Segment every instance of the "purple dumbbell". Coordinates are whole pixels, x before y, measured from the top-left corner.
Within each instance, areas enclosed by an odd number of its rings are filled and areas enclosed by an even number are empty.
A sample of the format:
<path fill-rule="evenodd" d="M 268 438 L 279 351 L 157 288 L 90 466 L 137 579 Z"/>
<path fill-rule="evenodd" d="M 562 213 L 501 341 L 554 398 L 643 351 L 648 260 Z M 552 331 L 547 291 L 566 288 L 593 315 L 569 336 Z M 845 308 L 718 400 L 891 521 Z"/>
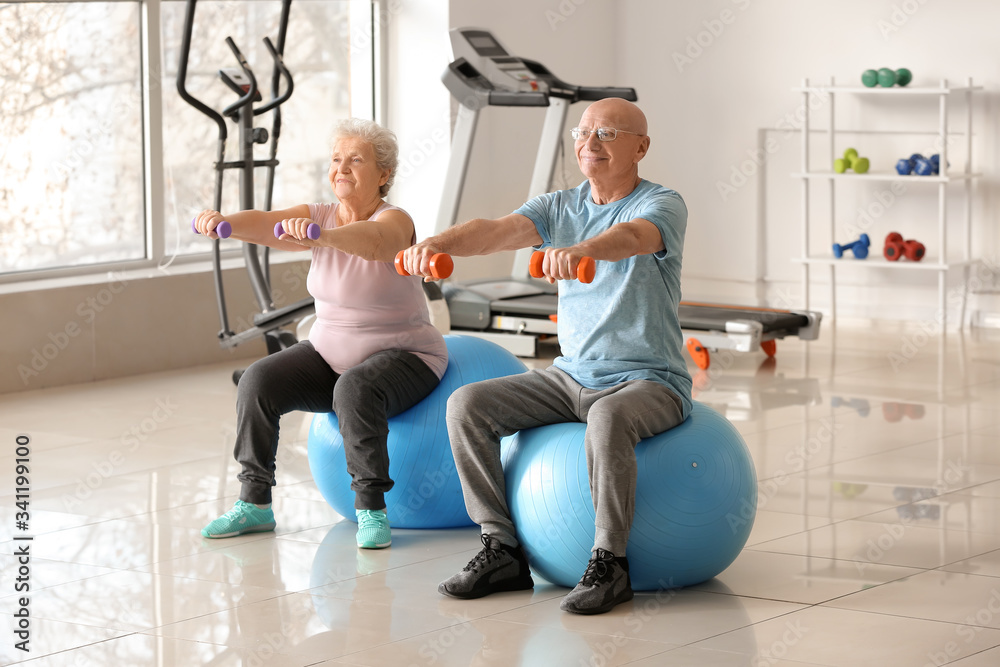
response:
<path fill-rule="evenodd" d="M 232 233 L 231 224 L 227 221 L 221 221 L 214 230 L 219 237 L 225 239 L 230 237 Z M 191 225 L 192 231 L 196 234 L 200 234 L 195 223 L 195 219 L 192 219 Z"/>
<path fill-rule="evenodd" d="M 307 235 L 310 240 L 318 240 L 320 236 L 321 230 L 320 226 L 315 223 L 311 223 L 307 228 Z M 278 222 L 274 228 L 274 234 L 276 238 L 280 238 L 285 232 L 281 222 Z"/>

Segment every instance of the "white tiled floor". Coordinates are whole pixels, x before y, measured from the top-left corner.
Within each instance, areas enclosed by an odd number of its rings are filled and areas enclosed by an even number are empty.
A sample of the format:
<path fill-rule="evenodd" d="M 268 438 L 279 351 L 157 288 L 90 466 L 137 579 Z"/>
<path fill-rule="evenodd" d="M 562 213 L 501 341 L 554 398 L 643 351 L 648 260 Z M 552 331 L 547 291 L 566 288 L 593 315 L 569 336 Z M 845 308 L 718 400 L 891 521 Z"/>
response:
<path fill-rule="evenodd" d="M 716 355 L 712 371 L 697 378 L 698 398 L 726 415 L 744 435 L 759 474 L 759 512 L 747 546 L 730 568 L 705 584 L 675 592 L 644 593 L 607 615 L 581 618 L 558 611 L 565 590 L 537 578 L 534 592 L 501 594 L 466 603 L 438 595 L 437 583 L 461 568 L 479 547 L 475 529 L 394 532 L 392 548 L 363 553 L 354 547 L 354 527 L 329 508 L 312 481 L 305 449 L 309 416 L 294 413 L 283 420 L 276 497 L 277 533 L 214 541 L 201 539 L 199 528 L 230 506 L 236 494 L 233 365 L 217 365 L 74 387 L 0 396 L 0 563 L 0 605 L 4 617 L 0 664 L 22 661 L 41 666 L 304 665 L 694 665 L 986 667 L 1000 664 L 1000 336 L 980 331 L 932 339 L 902 364 L 889 358 L 915 336 L 904 324 L 877 322 L 827 326 L 819 342 L 781 341 L 773 362 L 758 354 Z M 15 535 L 31 534 L 30 654 L 15 649 Z M 31 435 L 30 532 L 15 528 L 14 440 L 20 432 Z"/>

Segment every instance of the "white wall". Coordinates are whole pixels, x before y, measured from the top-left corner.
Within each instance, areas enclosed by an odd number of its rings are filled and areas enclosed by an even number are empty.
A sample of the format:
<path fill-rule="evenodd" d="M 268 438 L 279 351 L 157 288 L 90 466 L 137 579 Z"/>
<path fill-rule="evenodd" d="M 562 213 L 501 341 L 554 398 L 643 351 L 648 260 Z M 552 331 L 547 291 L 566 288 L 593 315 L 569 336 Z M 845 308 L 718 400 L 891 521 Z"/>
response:
<path fill-rule="evenodd" d="M 684 275 L 684 298 L 755 300 L 760 294 L 769 303 L 801 305 L 801 268 L 791 260 L 800 254 L 801 182 L 789 175 L 800 168 L 800 134 L 774 128 L 799 126 L 795 114 L 803 99 L 791 90 L 805 79 L 855 84 L 864 68 L 908 67 L 915 73 L 914 85 L 936 85 L 942 77 L 958 83 L 970 76 L 988 89 L 976 108 L 975 169 L 984 173 L 973 207 L 975 252 L 997 263 L 1000 247 L 996 221 L 999 138 L 994 124 L 1000 68 L 995 44 L 1000 4 L 992 0 L 845 0 L 836 4 L 786 0 L 708 0 L 697 3 L 674 0 L 548 0 L 499 3 L 463 0 L 450 3 L 449 26 L 476 25 L 491 29 L 512 52 L 543 62 L 564 79 L 586 85 L 634 85 L 650 122 L 651 151 L 642 166 L 641 175 L 680 191 L 690 208 Z M 487 109 L 482 116 L 460 218 L 506 214 L 524 200 L 543 111 Z M 837 273 L 841 316 L 932 319 L 937 303 L 936 274 L 842 269 Z M 837 101 L 838 123 L 858 128 L 937 130 L 937 105 L 932 99 L 917 105 L 868 99 Z M 911 186 L 869 230 L 877 253 L 888 230 L 919 239 L 933 252 L 936 245 L 936 188 Z M 897 157 L 932 148 L 930 135 L 885 140 L 869 135 L 837 138 L 838 151 L 851 144 L 872 159 L 872 169 L 890 170 Z M 871 186 L 838 186 L 836 240 L 854 240 L 859 210 L 870 206 L 887 184 Z M 733 193 L 720 193 L 720 183 L 728 183 L 761 139 L 770 138 L 779 148 Z M 814 252 L 827 252 L 826 185 L 813 185 Z M 813 307 L 828 308 L 827 271 L 814 271 Z M 758 209 L 762 204 L 767 237 L 765 265 L 758 267 L 756 256 Z M 506 271 L 506 267 L 478 261 L 475 267 L 459 264 L 462 277 Z M 961 219 L 962 188 L 950 185 L 950 215 L 954 225 Z M 813 168 L 825 168 L 826 135 L 815 135 Z M 970 307 L 1000 311 L 996 296 L 973 295 Z M 568 186 L 580 179 L 569 149 Z M 828 105 L 818 104 L 817 118 L 825 128 Z M 759 294 L 754 284 L 759 272 L 769 279 Z M 957 234 L 950 241 L 954 258 L 961 249 Z M 952 274 L 950 288 L 961 289 L 961 275 Z M 583 104 L 571 112 L 570 124 L 582 113 Z M 955 113 L 951 125 L 958 129 L 962 116 Z M 963 152 L 955 149 L 952 163 L 962 159 Z M 424 192 L 439 195 L 439 185 Z"/>
<path fill-rule="evenodd" d="M 432 232 L 447 163 L 450 137 L 450 97 L 440 78 L 451 58 L 447 34 L 448 4 L 432 0 L 388 0 L 382 3 L 379 21 L 388 45 L 385 66 L 387 80 L 384 103 L 386 124 L 397 134 L 400 150 L 400 163 L 390 198 L 391 202 L 406 209 L 414 217 L 418 239 L 427 238 Z"/>
<path fill-rule="evenodd" d="M 915 73 L 914 85 L 935 85 L 943 78 L 962 83 L 970 76 L 988 89 L 975 114 L 974 167 L 985 174 L 974 210 L 974 237 L 978 252 L 996 260 L 1000 246 L 995 226 L 998 137 L 993 121 L 1000 71 L 994 26 L 1000 17 L 1000 4 L 986 0 L 847 0 L 837 3 L 731 0 L 695 3 L 631 0 L 620 3 L 619 42 L 624 50 L 619 62 L 624 71 L 640 71 L 643 100 L 664 140 L 646 165 L 648 177 L 675 186 L 685 197 L 691 210 L 685 260 L 685 295 L 710 297 L 756 277 L 752 250 L 758 202 L 766 195 L 768 293 L 773 302 L 780 292 L 801 298 L 800 267 L 789 260 L 800 254 L 801 182 L 788 174 L 799 170 L 801 143 L 798 133 L 771 132 L 780 149 L 735 193 L 720 194 L 719 182 L 730 183 L 734 172 L 758 146 L 758 130 L 775 126 L 788 117 L 796 128 L 795 113 L 804 101 L 790 89 L 806 79 L 857 85 L 864 68 L 907 67 Z M 933 317 L 937 296 L 935 274 L 843 269 L 837 273 L 840 314 L 921 319 Z M 918 103 L 866 98 L 837 100 L 838 127 L 937 130 L 937 102 L 932 98 Z M 878 252 L 886 233 L 895 230 L 924 242 L 932 253 L 937 248 L 936 188 L 910 186 L 868 231 Z M 889 141 L 868 134 L 837 137 L 838 152 L 852 144 L 872 159 L 872 169 L 891 170 L 896 158 L 931 148 L 932 136 L 897 137 Z M 838 186 L 835 235 L 840 242 L 855 238 L 859 209 L 868 209 L 888 183 L 868 187 Z M 813 185 L 816 253 L 828 253 L 828 201 L 825 183 Z M 949 186 L 951 225 L 961 220 L 961 187 Z M 813 141 L 814 169 L 826 168 L 826 134 Z M 821 283 L 814 293 L 814 306 L 827 307 L 828 291 Z M 826 128 L 829 105 L 818 103 L 819 128 Z M 978 306 L 996 309 L 997 303 L 981 297 Z M 697 280 L 711 276 L 727 280 L 729 285 Z M 950 237 L 951 251 L 960 251 L 957 234 Z M 961 128 L 962 115 L 955 113 L 950 125 Z M 827 279 L 828 271 L 815 271 L 818 284 Z M 962 281 L 956 273 L 949 284 L 959 290 Z M 965 156 L 961 149 L 953 154 L 953 165 Z"/>

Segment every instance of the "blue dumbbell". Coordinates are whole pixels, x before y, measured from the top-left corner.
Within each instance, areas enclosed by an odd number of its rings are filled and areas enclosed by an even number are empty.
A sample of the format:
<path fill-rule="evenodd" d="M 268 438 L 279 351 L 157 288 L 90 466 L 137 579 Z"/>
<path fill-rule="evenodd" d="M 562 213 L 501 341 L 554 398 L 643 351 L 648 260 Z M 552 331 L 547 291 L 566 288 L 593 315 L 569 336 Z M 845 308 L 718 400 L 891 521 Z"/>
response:
<path fill-rule="evenodd" d="M 851 250 L 856 259 L 863 259 L 867 257 L 869 252 L 870 242 L 869 235 L 862 233 L 857 241 L 847 244 L 833 244 L 833 253 L 836 258 L 841 258 L 845 250 Z"/>
<path fill-rule="evenodd" d="M 934 164 L 931 159 L 925 158 L 922 156 L 915 160 L 913 170 L 914 173 L 921 176 L 935 175 L 936 171 Z"/>
<path fill-rule="evenodd" d="M 940 154 L 934 154 L 929 158 L 932 164 L 933 170 L 933 175 L 938 175 L 940 172 Z"/>
<path fill-rule="evenodd" d="M 896 166 L 896 170 L 899 175 L 908 175 L 912 173 L 913 169 L 913 164 L 910 159 L 904 158 L 897 161 Z"/>

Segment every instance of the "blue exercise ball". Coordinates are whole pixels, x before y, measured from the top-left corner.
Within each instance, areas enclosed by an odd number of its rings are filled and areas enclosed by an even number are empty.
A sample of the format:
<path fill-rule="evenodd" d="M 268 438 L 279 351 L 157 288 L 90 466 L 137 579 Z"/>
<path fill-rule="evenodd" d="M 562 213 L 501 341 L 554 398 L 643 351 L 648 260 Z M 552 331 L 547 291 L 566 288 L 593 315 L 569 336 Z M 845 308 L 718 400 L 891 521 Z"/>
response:
<path fill-rule="evenodd" d="M 639 442 L 635 450 L 638 467 L 634 521 L 626 551 L 634 590 L 657 590 L 693 585 L 718 575 L 733 562 L 746 543 L 755 518 L 757 501 L 757 479 L 748 448 L 736 428 L 720 414 L 697 402 L 689 418 L 675 428 Z M 502 449 L 508 504 L 520 540 L 533 571 L 550 582 L 569 587 L 575 586 L 586 569 L 595 536 L 595 517 L 584 448 L 585 423 L 561 423 L 524 430 L 503 440 Z"/>
<path fill-rule="evenodd" d="M 448 437 L 445 418 L 447 400 L 457 388 L 470 383 L 525 372 L 527 368 L 514 355 L 494 343 L 470 336 L 448 335 L 445 339 L 449 354 L 448 366 L 440 384 L 417 405 L 389 420 L 388 448 L 390 477 L 395 485 L 385 496 L 390 525 L 400 528 L 443 528 L 473 525 L 467 513 Z M 320 413 L 313 418 L 308 439 L 308 460 L 313 477 L 322 495 L 337 512 L 352 521 L 356 521 L 354 506 L 355 494 L 350 488 L 351 478 L 348 472 L 337 417 L 334 413 Z"/>

